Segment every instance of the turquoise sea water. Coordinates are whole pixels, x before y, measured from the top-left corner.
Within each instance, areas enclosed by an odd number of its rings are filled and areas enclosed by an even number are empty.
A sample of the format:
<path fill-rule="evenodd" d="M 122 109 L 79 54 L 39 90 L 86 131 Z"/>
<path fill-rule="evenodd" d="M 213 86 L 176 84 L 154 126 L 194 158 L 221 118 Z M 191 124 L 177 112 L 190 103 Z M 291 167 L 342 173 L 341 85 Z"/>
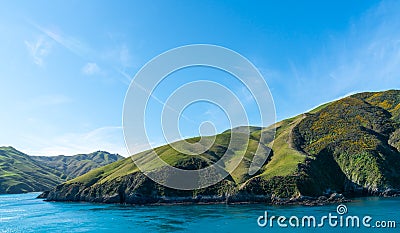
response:
<path fill-rule="evenodd" d="M 153 206 L 139 206 L 81 203 L 64 203 L 46 202 L 35 198 L 39 193 L 29 193 L 27 194 L 0 195 L 0 232 L 147 232 L 227 232 L 322 232 L 400 232 L 400 198 L 362 198 L 346 204 L 349 213 L 343 215 L 349 215 L 363 217 L 367 215 L 372 217 L 371 228 L 360 227 L 362 228 L 330 227 L 327 222 L 323 228 L 291 228 L 280 228 L 275 221 L 273 227 L 258 227 L 257 218 L 267 210 L 269 216 L 284 216 L 288 218 L 293 215 L 298 217 L 314 215 L 318 219 L 330 213 L 339 216 L 336 209 L 337 205 L 312 207 L 294 206 L 272 206 L 259 204 L 233 205 L 175 205 Z M 386 220 L 396 221 L 396 228 L 390 228 L 380 229 L 372 227 L 379 220 Z"/>

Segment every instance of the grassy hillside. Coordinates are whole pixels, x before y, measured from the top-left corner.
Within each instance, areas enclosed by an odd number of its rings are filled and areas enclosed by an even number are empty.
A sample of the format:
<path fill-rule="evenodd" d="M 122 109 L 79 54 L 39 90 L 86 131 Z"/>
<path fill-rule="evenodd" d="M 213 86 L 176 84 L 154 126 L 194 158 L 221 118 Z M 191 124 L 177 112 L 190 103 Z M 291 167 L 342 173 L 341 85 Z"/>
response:
<path fill-rule="evenodd" d="M 224 181 L 202 190 L 186 191 L 171 190 L 154 183 L 140 172 L 129 158 L 94 170 L 82 176 L 76 178 L 54 189 L 48 196 L 48 200 L 81 200 L 86 201 L 142 203 L 166 201 L 176 196 L 188 198 L 194 201 L 205 193 L 216 197 L 233 199 L 239 201 L 249 198 L 270 197 L 289 198 L 303 195 L 316 196 L 337 192 L 350 195 L 381 194 L 393 190 L 400 190 L 400 129 L 400 91 L 392 90 L 384 92 L 372 92 L 356 94 L 339 100 L 324 104 L 309 112 L 277 123 L 267 128 L 250 127 L 249 143 L 245 144 L 242 140 L 229 142 L 233 135 L 244 135 L 245 128 L 241 127 L 216 135 L 215 143 L 207 150 L 199 155 L 177 152 L 174 148 L 184 149 L 188 152 L 200 150 L 203 145 L 185 146 L 184 141 L 174 143 L 173 148 L 170 144 L 155 149 L 159 156 L 169 164 L 182 169 L 195 169 L 205 167 L 218 161 L 225 152 L 234 156 L 223 162 L 224 169 L 229 170 L 241 152 L 245 152 L 245 156 L 236 169 Z M 257 148 L 262 148 L 261 153 L 270 155 L 268 159 L 256 174 L 248 173 Z M 146 159 L 147 151 L 132 156 Z M 198 142 L 199 138 L 185 139 L 185 142 Z M 162 164 L 150 164 L 155 171 Z"/>
<path fill-rule="evenodd" d="M 33 159 L 29 156 L 11 147 L 0 147 L 0 193 L 15 193 L 47 190 L 63 182 L 65 178 L 61 172 L 48 167 Z"/>
<path fill-rule="evenodd" d="M 72 156 L 66 156 L 62 155 L 58 156 L 32 156 L 31 158 L 49 167 L 59 171 L 65 175 L 67 180 L 82 175 L 95 168 L 101 167 L 114 162 L 123 158 L 123 157 L 117 154 L 111 154 L 107 152 L 103 151 L 98 151 L 88 154 L 80 154 Z"/>
<path fill-rule="evenodd" d="M 82 175 L 90 170 L 116 161 L 122 158 L 121 156 L 100 151 L 89 154 L 81 154 L 73 156 L 58 156 L 54 157 L 38 156 L 29 156 L 11 147 L 0 147 L 0 194 L 5 193 L 18 193 L 49 190 L 59 184 L 77 176 Z"/>
<path fill-rule="evenodd" d="M 341 189 L 355 189 L 366 188 L 373 192 L 377 192 L 392 188 L 400 188 L 400 152 L 390 144 L 390 138 L 395 139 L 399 128 L 398 114 L 399 110 L 400 96 L 399 91 L 389 91 L 376 93 L 361 93 L 336 101 L 323 109 L 305 118 L 295 129 L 297 146 L 311 157 L 317 161 L 331 159 L 330 168 L 335 165 L 339 167 L 329 175 L 336 177 L 343 177 L 346 181 L 346 185 Z M 333 179 L 326 176 L 325 183 L 329 183 L 326 179 Z M 322 191 L 317 189 L 312 192 Z"/>
<path fill-rule="evenodd" d="M 161 159 L 173 166 L 184 169 L 194 169 L 206 167 L 216 162 L 224 155 L 228 148 L 231 137 L 231 131 L 227 131 L 218 135 L 217 135 L 214 143 L 211 148 L 198 155 L 188 155 L 177 152 L 174 148 L 180 148 L 180 150 L 196 150 L 199 148 L 183 148 L 185 147 L 182 142 L 177 142 L 173 144 L 173 148 L 171 145 L 166 145 L 156 148 L 155 150 Z M 131 158 L 127 158 L 123 160 L 94 170 L 84 175 L 69 181 L 68 183 L 84 183 L 101 184 L 119 177 L 122 177 L 139 171 L 134 164 Z M 233 155 L 229 161 L 224 161 L 225 168 L 229 169 L 233 169 L 233 164 L 235 164 L 235 160 L 240 158 L 240 152 L 244 152 L 244 158 L 239 164 L 231 175 L 234 181 L 240 184 L 248 178 L 248 169 L 254 155 L 253 153 L 260 144 L 262 144 L 262 149 L 260 150 L 267 154 L 268 147 L 258 141 L 257 138 L 251 138 L 247 148 L 247 144 L 242 144 L 236 143 L 231 149 Z M 133 156 L 141 157 L 145 157 L 148 151 L 146 151 Z M 192 138 L 185 141 L 193 142 L 197 142 L 199 138 Z M 152 164 L 155 169 L 162 165 Z M 234 133 L 238 135 L 243 133 Z"/>

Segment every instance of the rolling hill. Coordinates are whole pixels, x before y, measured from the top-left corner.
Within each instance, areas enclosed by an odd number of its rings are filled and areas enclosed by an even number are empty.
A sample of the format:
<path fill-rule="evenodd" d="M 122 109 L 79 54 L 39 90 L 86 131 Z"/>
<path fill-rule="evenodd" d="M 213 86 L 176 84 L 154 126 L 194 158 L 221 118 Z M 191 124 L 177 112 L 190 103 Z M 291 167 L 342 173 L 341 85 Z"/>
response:
<path fill-rule="evenodd" d="M 27 155 L 11 147 L 0 147 L 0 193 L 16 193 L 37 191 L 41 191 L 49 189 L 65 181 L 65 177 L 61 172 L 48 167 L 45 165 L 38 162 Z"/>
<path fill-rule="evenodd" d="M 72 156 L 66 156 L 62 155 L 56 156 L 32 156 L 31 158 L 51 168 L 59 171 L 66 176 L 66 179 L 71 179 L 79 176 L 84 174 L 93 169 L 109 164 L 118 160 L 122 159 L 123 157 L 117 154 L 111 154 L 107 152 L 101 151 L 97 151 L 89 154 L 80 154 Z"/>
<path fill-rule="evenodd" d="M 250 127 L 251 134 L 248 145 L 233 141 L 229 148 L 230 138 L 235 134 L 241 134 L 243 128 L 226 131 L 218 135 L 212 147 L 200 155 L 190 155 L 179 153 L 169 144 L 154 149 L 165 162 L 176 167 L 188 170 L 205 167 L 219 160 L 227 150 L 234 155 L 240 151 L 245 151 L 245 157 L 231 174 L 219 183 L 203 189 L 185 191 L 168 188 L 155 183 L 139 171 L 130 158 L 124 159 L 96 169 L 56 187 L 46 194 L 48 201 L 80 201 L 143 204 L 147 203 L 180 202 L 270 202 L 276 200 L 298 200 L 306 196 L 315 197 L 328 196 L 334 193 L 341 193 L 347 196 L 374 195 L 392 195 L 399 194 L 400 188 L 400 91 L 392 90 L 383 92 L 371 92 L 355 94 L 342 99 L 325 104 L 309 112 L 284 120 L 266 128 Z M 257 173 L 249 175 L 249 169 L 257 148 L 263 148 L 263 153 L 269 153 L 269 158 Z M 230 166 L 237 157 L 232 156 L 230 160 L 223 161 L 223 168 L 229 170 Z M 190 142 L 198 142 L 198 137 L 184 140 Z M 146 151 L 133 156 L 146 157 Z M 155 164 L 154 172 L 159 171 L 161 165 Z M 183 142 L 175 142 L 174 147 L 183 146 Z M 270 136 L 272 131 L 276 131 L 275 137 Z M 167 179 L 170 174 L 160 174 Z"/>
<path fill-rule="evenodd" d="M 40 157 L 30 156 L 19 151 L 12 147 L 0 147 L 0 194 L 7 193 L 18 193 L 48 190 L 67 180 L 83 174 L 91 169 L 100 167 L 122 158 L 121 156 L 100 151 L 89 154 L 83 154 L 72 156 Z"/>

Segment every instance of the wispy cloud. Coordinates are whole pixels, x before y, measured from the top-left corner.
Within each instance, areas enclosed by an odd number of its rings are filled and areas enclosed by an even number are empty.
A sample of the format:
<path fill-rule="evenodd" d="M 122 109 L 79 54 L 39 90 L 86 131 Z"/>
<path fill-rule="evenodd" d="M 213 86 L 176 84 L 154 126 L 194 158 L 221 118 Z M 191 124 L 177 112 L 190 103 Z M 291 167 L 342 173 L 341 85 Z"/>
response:
<path fill-rule="evenodd" d="M 360 25 L 352 30 L 349 34 L 349 38 L 345 41 L 346 46 L 338 51 L 340 51 L 336 56 L 338 60 L 335 67 L 332 67 L 329 74 L 335 78 L 335 88 L 340 89 L 346 92 L 353 90 L 355 86 L 360 89 L 377 89 L 400 88 L 400 31 L 396 30 L 400 25 L 400 16 L 395 9 L 399 9 L 400 3 L 390 2 L 383 2 L 378 8 L 368 13 L 363 20 L 359 23 Z"/>
<path fill-rule="evenodd" d="M 371 90 L 400 89 L 400 30 L 400 15 L 397 11 L 400 7 L 400 1 L 382 1 L 378 6 L 365 13 L 360 19 L 354 20 L 349 25 L 348 31 L 340 35 L 336 34 L 327 35 L 324 47 L 308 62 L 300 65 L 289 60 L 290 72 L 281 72 L 279 80 L 272 80 L 280 92 L 286 93 L 284 98 L 278 95 L 277 104 L 280 119 L 305 111 L 307 109 L 298 109 L 297 106 L 310 108 L 323 102 L 332 100 L 350 93 Z M 304 100 L 308 101 L 304 105 Z"/>
<path fill-rule="evenodd" d="M 123 70 L 118 68 L 114 68 L 115 71 L 121 75 L 121 77 L 120 81 L 125 84 L 128 85 L 130 85 L 131 81 L 132 81 L 133 77 L 132 77 L 124 71 Z"/>
<path fill-rule="evenodd" d="M 82 69 L 82 72 L 86 75 L 92 75 L 99 74 L 101 73 L 101 69 L 100 68 L 97 64 L 93 62 L 88 62 L 90 63 L 86 63 Z"/>
<path fill-rule="evenodd" d="M 77 55 L 84 58 L 89 56 L 93 53 L 91 49 L 84 43 L 80 40 L 76 38 L 69 36 L 64 35 L 63 33 L 59 32 L 56 30 L 51 30 L 47 28 L 45 28 L 31 21 L 30 22 L 31 26 L 32 25 L 41 32 L 65 48 Z"/>
<path fill-rule="evenodd" d="M 73 99 L 67 96 L 60 94 L 56 94 L 52 95 L 40 95 L 36 97 L 32 98 L 28 100 L 24 100 L 23 102 L 17 103 L 21 109 L 25 109 L 36 108 L 53 106 L 66 104 L 70 103 L 74 100 Z"/>
<path fill-rule="evenodd" d="M 171 106 L 166 103 L 155 95 L 151 90 L 148 90 L 139 83 L 138 83 L 133 80 L 132 79 L 132 84 L 137 87 L 144 92 L 144 94 L 149 96 L 149 97 L 153 99 L 158 103 L 168 109 L 174 112 L 175 113 L 180 114 L 181 117 L 187 121 L 191 123 L 195 123 L 194 121 Z M 131 79 L 128 74 L 121 70 L 117 70 L 118 72 L 126 78 L 126 82 Z"/>
<path fill-rule="evenodd" d="M 105 50 L 98 50 L 89 46 L 88 44 L 77 38 L 63 33 L 58 29 L 50 29 L 37 24 L 37 23 L 27 20 L 32 26 L 52 40 L 74 54 L 88 61 L 83 67 L 82 70 L 83 74 L 90 75 L 101 73 L 109 73 L 109 71 L 113 72 L 121 70 L 125 73 L 127 68 L 135 67 L 132 54 L 128 46 L 124 43 L 120 43 L 116 46 L 114 46 Z M 128 86 L 130 84 L 130 80 L 125 80 L 124 74 L 123 77 L 117 79 Z M 100 68 L 98 64 L 105 64 Z M 121 75 L 121 72 L 117 72 L 117 75 Z"/>
<path fill-rule="evenodd" d="M 242 86 L 239 90 L 239 92 L 237 92 L 241 95 L 239 96 L 241 99 L 242 103 L 247 104 L 245 103 L 250 103 L 255 101 L 254 97 L 252 92 L 248 90 L 246 86 Z"/>
<path fill-rule="evenodd" d="M 43 66 L 44 64 L 44 58 L 50 53 L 51 49 L 51 43 L 47 40 L 46 40 L 44 36 L 40 36 L 39 38 L 33 41 L 24 41 L 26 47 L 35 64 L 39 66 Z"/>
<path fill-rule="evenodd" d="M 65 155 L 72 155 L 82 153 L 90 153 L 99 150 L 104 150 L 113 153 L 117 153 L 123 156 L 128 156 L 123 137 L 122 127 L 118 126 L 105 126 L 107 127 L 102 127 L 86 132 L 73 132 L 64 134 L 56 137 L 51 137 L 41 138 L 37 135 L 31 136 L 27 135 L 23 136 L 25 142 L 20 149 L 29 154 L 34 155 L 53 156 L 62 154 Z M 136 152 L 141 151 L 143 148 L 138 144 Z"/>
<path fill-rule="evenodd" d="M 95 75 L 102 74 L 103 78 L 115 77 L 119 81 L 129 86 L 131 79 L 126 70 L 134 65 L 131 53 L 128 46 L 123 43 L 111 47 L 104 50 L 93 48 L 86 43 L 76 37 L 65 34 L 60 29 L 46 28 L 31 21 L 27 21 L 43 35 L 38 41 L 32 42 L 25 42 L 30 52 L 35 59 L 35 63 L 39 64 L 43 64 L 43 57 L 49 52 L 44 49 L 49 41 L 53 42 L 58 45 L 86 61 L 79 70 L 85 75 Z M 74 132 L 51 137 L 42 138 L 38 135 L 30 136 L 25 135 L 25 143 L 21 148 L 25 150 L 28 154 L 41 155 L 58 155 L 60 154 L 71 155 L 79 153 L 89 153 L 98 150 L 104 150 L 115 153 L 118 153 L 124 156 L 128 156 L 125 145 L 123 136 L 122 127 L 103 127 L 87 132 Z M 44 96 L 42 97 L 33 99 L 30 104 L 26 104 L 21 107 L 35 107 L 66 103 L 71 100 L 60 96 Z M 148 148 L 148 144 L 144 145 L 135 145 L 135 151 L 131 151 L 132 153 L 141 151 Z M 114 51 L 110 55 L 108 51 Z"/>
<path fill-rule="evenodd" d="M 383 1 L 377 8 L 370 11 L 357 23 L 353 26 L 348 35 L 348 38 L 342 40 L 345 45 L 340 48 L 335 56 L 337 61 L 334 67 L 331 68 L 329 73 L 338 80 L 336 86 L 343 86 L 342 88 L 352 89 L 355 85 L 363 89 L 399 87 L 400 83 L 400 31 L 396 29 L 400 28 L 400 17 L 398 10 L 400 6 L 400 2 L 396 1 Z"/>
<path fill-rule="evenodd" d="M 131 67 L 133 66 L 132 61 L 133 63 L 133 59 L 130 51 L 127 45 L 125 44 L 123 44 L 119 49 L 119 60 L 122 67 Z"/>

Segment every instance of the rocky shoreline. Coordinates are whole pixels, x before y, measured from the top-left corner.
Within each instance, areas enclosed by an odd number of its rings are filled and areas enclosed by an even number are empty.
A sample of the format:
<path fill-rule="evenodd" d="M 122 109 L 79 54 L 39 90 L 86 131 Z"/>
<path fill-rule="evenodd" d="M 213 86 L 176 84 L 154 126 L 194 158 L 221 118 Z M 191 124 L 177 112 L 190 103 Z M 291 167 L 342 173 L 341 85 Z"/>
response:
<path fill-rule="evenodd" d="M 367 196 L 378 196 L 387 197 L 400 196 L 400 190 L 394 189 L 376 190 L 360 189 L 356 189 L 342 194 L 334 191 L 328 191 L 321 195 L 302 195 L 302 192 L 297 192 L 298 195 L 282 197 L 282 192 L 277 192 L 282 185 L 276 186 L 261 182 L 255 180 L 256 186 L 247 183 L 247 185 L 240 188 L 236 187 L 234 183 L 228 180 L 224 180 L 217 184 L 200 190 L 177 190 L 164 187 L 155 183 L 140 173 L 136 173 L 127 176 L 121 179 L 105 182 L 100 185 L 96 185 L 77 183 L 65 183 L 60 185 L 49 191 L 44 192 L 37 197 L 48 201 L 75 202 L 111 203 L 139 205 L 187 204 L 238 204 L 261 203 L 276 205 L 295 205 L 314 206 L 350 202 L 352 198 Z M 284 180 L 276 180 L 281 185 Z"/>
<path fill-rule="evenodd" d="M 353 198 L 370 196 L 389 197 L 400 197 L 400 191 L 398 190 L 389 189 L 382 192 L 371 193 L 367 195 L 353 195 L 351 199 L 339 193 L 334 193 L 316 197 L 308 196 L 303 196 L 288 198 L 282 198 L 272 195 L 255 195 L 251 194 L 247 195 L 242 194 L 224 195 L 200 195 L 192 197 L 193 196 L 150 196 L 134 195 L 125 197 L 123 201 L 120 197 L 121 193 L 112 195 L 106 195 L 96 198 L 88 196 L 77 195 L 60 195 L 51 191 L 46 191 L 40 194 L 37 198 L 52 202 L 87 202 L 113 204 L 149 205 L 167 205 L 190 204 L 258 204 L 263 203 L 271 205 L 292 205 L 317 206 L 351 202 Z"/>
<path fill-rule="evenodd" d="M 267 195 L 245 195 L 241 194 L 225 196 L 209 195 L 204 196 L 200 195 L 195 197 L 178 197 L 180 196 L 171 197 L 160 196 L 128 198 L 123 203 L 118 195 L 105 196 L 102 198 L 91 198 L 87 197 L 71 198 L 62 198 L 56 197 L 48 191 L 46 191 L 39 195 L 37 198 L 45 199 L 45 201 L 77 202 L 87 202 L 115 204 L 150 205 L 160 205 L 191 204 L 248 204 L 263 203 L 273 205 L 299 205 L 310 206 L 327 205 L 331 204 L 351 202 L 352 201 L 341 194 L 335 193 L 329 195 L 316 197 L 302 196 L 294 198 L 283 198 Z"/>

